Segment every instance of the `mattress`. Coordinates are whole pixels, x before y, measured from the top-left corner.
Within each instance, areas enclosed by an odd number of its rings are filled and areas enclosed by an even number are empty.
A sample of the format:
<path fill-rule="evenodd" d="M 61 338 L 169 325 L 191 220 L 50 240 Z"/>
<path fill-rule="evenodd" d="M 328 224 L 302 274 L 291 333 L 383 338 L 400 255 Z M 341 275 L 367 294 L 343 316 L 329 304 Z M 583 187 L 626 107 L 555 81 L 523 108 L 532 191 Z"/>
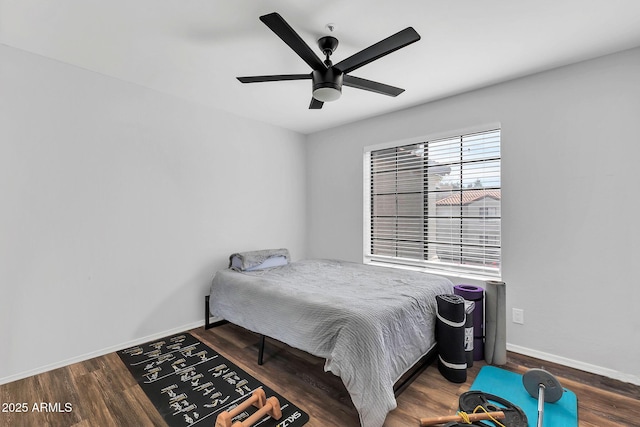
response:
<path fill-rule="evenodd" d="M 453 293 L 453 284 L 446 278 L 425 273 L 332 260 L 303 260 L 266 270 L 239 272 L 228 269 L 217 272 L 211 284 L 210 312 L 213 316 L 217 316 L 250 330 L 273 338 L 327 360 L 324 368 L 341 378 L 359 414 L 361 425 L 365 427 L 381 427 L 388 412 L 396 407 L 393 384 L 412 366 L 435 345 L 436 294 Z"/>

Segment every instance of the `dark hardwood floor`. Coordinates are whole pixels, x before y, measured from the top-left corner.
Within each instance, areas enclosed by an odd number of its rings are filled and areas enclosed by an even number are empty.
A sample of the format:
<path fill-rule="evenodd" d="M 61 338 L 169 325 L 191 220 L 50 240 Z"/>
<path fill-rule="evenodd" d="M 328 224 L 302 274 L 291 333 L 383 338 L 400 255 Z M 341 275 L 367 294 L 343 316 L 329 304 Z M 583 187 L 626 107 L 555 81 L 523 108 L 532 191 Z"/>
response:
<path fill-rule="evenodd" d="M 116 354 L 112 353 L 103 356 L 0 386 L 0 402 L 7 410 L 11 404 L 27 403 L 27 412 L 0 412 L 0 426 L 165 426 L 164 422 Z M 204 331 L 201 327 L 190 332 L 252 375 L 292 401 L 311 416 L 307 427 L 358 426 L 358 417 L 347 393 L 339 378 L 323 371 L 323 360 L 274 341 L 267 340 L 264 366 L 256 365 L 259 336 L 231 324 Z M 580 426 L 640 426 L 640 387 L 512 353 L 508 354 L 508 363 L 502 368 L 521 373 L 532 367 L 547 369 L 559 378 L 563 386 L 575 392 L 578 397 Z M 468 390 L 483 363 L 475 362 L 468 372 L 468 381 L 462 384 L 450 383 L 440 375 L 435 365 L 429 366 L 397 399 L 398 407 L 388 415 L 385 427 L 418 426 L 418 418 L 455 414 L 458 396 Z M 39 409 L 43 401 L 48 411 L 34 411 L 34 404 Z"/>

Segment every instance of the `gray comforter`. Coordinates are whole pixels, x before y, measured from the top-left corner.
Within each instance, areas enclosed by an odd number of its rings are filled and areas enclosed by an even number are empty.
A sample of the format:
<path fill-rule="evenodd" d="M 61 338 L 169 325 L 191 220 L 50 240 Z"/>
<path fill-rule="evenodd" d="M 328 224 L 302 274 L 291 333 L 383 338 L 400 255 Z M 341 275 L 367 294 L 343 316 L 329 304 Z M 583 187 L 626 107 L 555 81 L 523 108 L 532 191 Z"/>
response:
<path fill-rule="evenodd" d="M 358 412 L 362 427 L 382 427 L 388 412 L 396 407 L 393 385 L 405 372 L 434 346 L 435 295 L 453 292 L 453 285 L 447 278 L 418 272 L 337 261 L 321 260 L 305 260 L 266 270 L 247 272 L 224 270 L 217 272 L 211 286 L 211 313 L 252 331 L 274 338 L 296 348 L 326 359 L 325 368 L 341 378 Z"/>

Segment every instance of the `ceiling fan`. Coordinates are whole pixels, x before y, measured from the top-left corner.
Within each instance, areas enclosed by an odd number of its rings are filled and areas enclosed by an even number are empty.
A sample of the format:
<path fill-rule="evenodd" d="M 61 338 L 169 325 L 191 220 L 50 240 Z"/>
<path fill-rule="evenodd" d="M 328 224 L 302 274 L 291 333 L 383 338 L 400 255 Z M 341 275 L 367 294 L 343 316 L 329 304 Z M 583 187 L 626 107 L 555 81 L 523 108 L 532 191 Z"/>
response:
<path fill-rule="evenodd" d="M 348 73 L 384 56 L 419 40 L 420 36 L 411 26 L 356 53 L 334 65 L 329 58 L 338 46 L 338 40 L 330 35 L 318 39 L 318 45 L 326 58 L 323 62 L 285 20 L 276 12 L 259 17 L 261 21 L 266 25 L 306 62 L 314 70 L 308 74 L 295 74 L 236 77 L 240 82 L 245 83 L 292 80 L 300 80 L 311 79 L 313 93 L 309 109 L 320 109 L 325 102 L 337 100 L 341 95 L 343 85 L 374 92 L 395 97 L 404 91 L 404 89 L 349 75 Z"/>

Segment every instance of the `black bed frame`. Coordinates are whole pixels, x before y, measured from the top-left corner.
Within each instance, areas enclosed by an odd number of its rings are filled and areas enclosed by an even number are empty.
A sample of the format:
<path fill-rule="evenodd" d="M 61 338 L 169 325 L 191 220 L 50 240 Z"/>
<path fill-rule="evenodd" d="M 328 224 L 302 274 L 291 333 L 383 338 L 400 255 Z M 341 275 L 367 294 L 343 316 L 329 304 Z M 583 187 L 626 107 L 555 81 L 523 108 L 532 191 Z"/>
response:
<path fill-rule="evenodd" d="M 394 385 L 394 395 L 397 397 L 436 359 L 437 353 L 437 348 L 435 345 L 434 347 L 403 375 Z M 214 322 L 210 322 L 210 297 L 208 294 L 205 298 L 205 323 L 204 328 L 206 330 L 229 323 L 229 321 L 223 319 Z M 266 335 L 260 334 L 260 340 L 258 358 L 258 365 L 263 365 L 263 360 Z"/>

